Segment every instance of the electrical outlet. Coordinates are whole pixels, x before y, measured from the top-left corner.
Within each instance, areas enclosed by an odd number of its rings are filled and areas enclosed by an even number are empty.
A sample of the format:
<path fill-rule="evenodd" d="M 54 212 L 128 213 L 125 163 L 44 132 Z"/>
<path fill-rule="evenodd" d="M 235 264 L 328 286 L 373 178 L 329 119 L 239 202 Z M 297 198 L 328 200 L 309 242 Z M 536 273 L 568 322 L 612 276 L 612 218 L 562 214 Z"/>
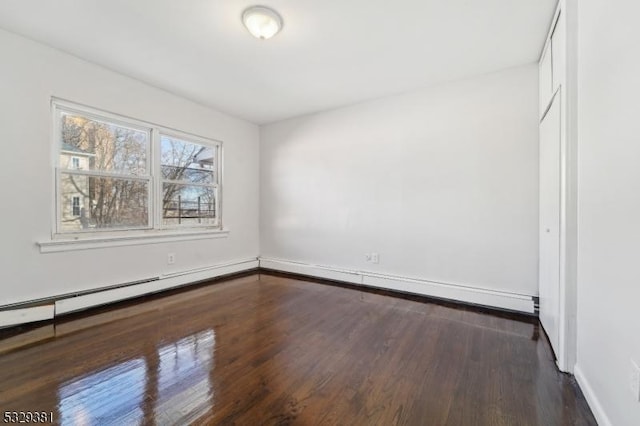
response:
<path fill-rule="evenodd" d="M 365 261 L 367 262 L 371 262 L 372 260 L 372 254 L 368 253 L 366 253 L 365 256 Z"/>
<path fill-rule="evenodd" d="M 371 253 L 371 262 L 375 264 L 378 264 L 379 262 L 379 254 L 377 253 Z"/>
<path fill-rule="evenodd" d="M 630 362 L 630 389 L 636 401 L 640 403 L 640 368 L 632 359 Z"/>
<path fill-rule="evenodd" d="M 172 265 L 170 264 L 174 264 L 176 259 L 175 258 L 175 253 L 169 253 L 167 256 L 167 264 Z"/>

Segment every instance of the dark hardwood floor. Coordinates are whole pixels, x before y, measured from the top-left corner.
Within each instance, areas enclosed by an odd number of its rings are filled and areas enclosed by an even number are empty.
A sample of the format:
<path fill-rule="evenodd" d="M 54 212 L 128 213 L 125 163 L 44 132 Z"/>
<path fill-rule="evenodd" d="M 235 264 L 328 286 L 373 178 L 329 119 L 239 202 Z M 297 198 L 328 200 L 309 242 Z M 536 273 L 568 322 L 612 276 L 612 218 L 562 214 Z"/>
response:
<path fill-rule="evenodd" d="M 257 274 L 135 303 L 129 303 L 72 317 L 0 340 L 0 415 L 7 411 L 51 412 L 55 423 L 105 425 L 150 424 L 165 425 L 204 424 L 397 425 L 592 425 L 595 421 L 573 378 L 557 372 L 549 346 L 536 323 L 467 309 L 416 301 L 270 275 Z"/>

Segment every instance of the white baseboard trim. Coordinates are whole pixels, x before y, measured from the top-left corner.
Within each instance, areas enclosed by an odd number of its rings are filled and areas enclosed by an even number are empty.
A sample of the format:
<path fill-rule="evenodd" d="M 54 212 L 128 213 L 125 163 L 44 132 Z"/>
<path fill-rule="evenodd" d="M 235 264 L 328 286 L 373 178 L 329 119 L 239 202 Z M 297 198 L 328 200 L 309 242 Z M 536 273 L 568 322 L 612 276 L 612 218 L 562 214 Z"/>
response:
<path fill-rule="evenodd" d="M 601 426 L 613 426 L 589 382 L 582 371 L 579 365 L 574 365 L 574 375 L 578 384 L 581 389 L 590 408 L 597 422 Z"/>
<path fill-rule="evenodd" d="M 362 284 L 362 275 L 358 272 L 307 264 L 287 261 L 263 258 L 259 258 L 261 268 L 293 273 L 327 279 L 346 282 L 354 284 Z"/>
<path fill-rule="evenodd" d="M 260 268 L 293 273 L 373 287 L 399 291 L 472 304 L 531 314 L 535 313 L 533 296 L 478 288 L 405 277 L 381 274 L 364 271 L 347 270 L 325 266 L 260 257 Z"/>
<path fill-rule="evenodd" d="M 47 305 L 14 309 L 0 311 L 0 328 L 5 327 L 27 323 L 51 319 L 54 317 L 54 305 L 52 303 Z"/>
<path fill-rule="evenodd" d="M 186 285 L 221 276 L 258 268 L 259 264 L 258 260 L 254 258 L 190 270 L 162 275 L 157 279 L 142 283 L 103 291 L 57 300 L 55 304 L 55 315 L 60 315 L 135 297 L 159 292 L 165 290 Z"/>

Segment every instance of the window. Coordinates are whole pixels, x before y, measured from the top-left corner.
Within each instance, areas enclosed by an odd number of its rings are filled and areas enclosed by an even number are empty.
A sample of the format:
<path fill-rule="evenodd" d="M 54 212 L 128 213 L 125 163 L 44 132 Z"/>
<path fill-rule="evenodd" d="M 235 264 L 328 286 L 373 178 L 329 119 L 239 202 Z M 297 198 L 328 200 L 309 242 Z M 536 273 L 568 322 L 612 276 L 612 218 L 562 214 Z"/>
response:
<path fill-rule="evenodd" d="M 79 196 L 75 196 L 73 197 L 72 198 L 72 215 L 75 216 L 80 216 L 81 212 L 80 202 L 80 198 Z"/>
<path fill-rule="evenodd" d="M 127 230 L 158 230 L 172 228 L 201 227 L 220 228 L 220 142 L 166 129 L 159 126 L 59 101 L 54 101 L 57 149 L 59 153 L 56 177 L 57 216 L 56 234 Z"/>
<path fill-rule="evenodd" d="M 207 145 L 196 144 L 167 135 L 161 135 L 161 163 L 163 203 L 162 210 L 163 225 L 200 224 L 214 224 L 216 216 L 216 189 L 217 185 L 215 169 L 215 149 Z"/>

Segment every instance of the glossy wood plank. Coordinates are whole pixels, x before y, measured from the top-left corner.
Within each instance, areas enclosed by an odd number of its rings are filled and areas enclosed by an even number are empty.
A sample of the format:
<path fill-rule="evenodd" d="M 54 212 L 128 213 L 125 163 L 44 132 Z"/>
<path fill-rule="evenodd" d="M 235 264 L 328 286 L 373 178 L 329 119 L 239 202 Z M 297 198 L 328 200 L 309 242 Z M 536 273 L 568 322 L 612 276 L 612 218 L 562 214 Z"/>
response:
<path fill-rule="evenodd" d="M 57 424 L 210 424 L 393 425 L 592 425 L 596 423 L 572 377 L 557 372 L 550 349 L 536 323 L 448 305 L 423 302 L 272 275 L 257 274 L 144 301 L 70 317 L 54 324 L 56 337 L 0 354 L 0 408 L 4 411 L 51 411 Z"/>
<path fill-rule="evenodd" d="M 0 338 L 0 354 L 7 352 L 45 340 L 46 340 L 55 336 L 55 328 L 53 324 L 48 324 L 42 325 L 38 324 L 38 325 L 30 327 L 28 329 L 21 332 L 8 335 L 3 338 Z"/>

